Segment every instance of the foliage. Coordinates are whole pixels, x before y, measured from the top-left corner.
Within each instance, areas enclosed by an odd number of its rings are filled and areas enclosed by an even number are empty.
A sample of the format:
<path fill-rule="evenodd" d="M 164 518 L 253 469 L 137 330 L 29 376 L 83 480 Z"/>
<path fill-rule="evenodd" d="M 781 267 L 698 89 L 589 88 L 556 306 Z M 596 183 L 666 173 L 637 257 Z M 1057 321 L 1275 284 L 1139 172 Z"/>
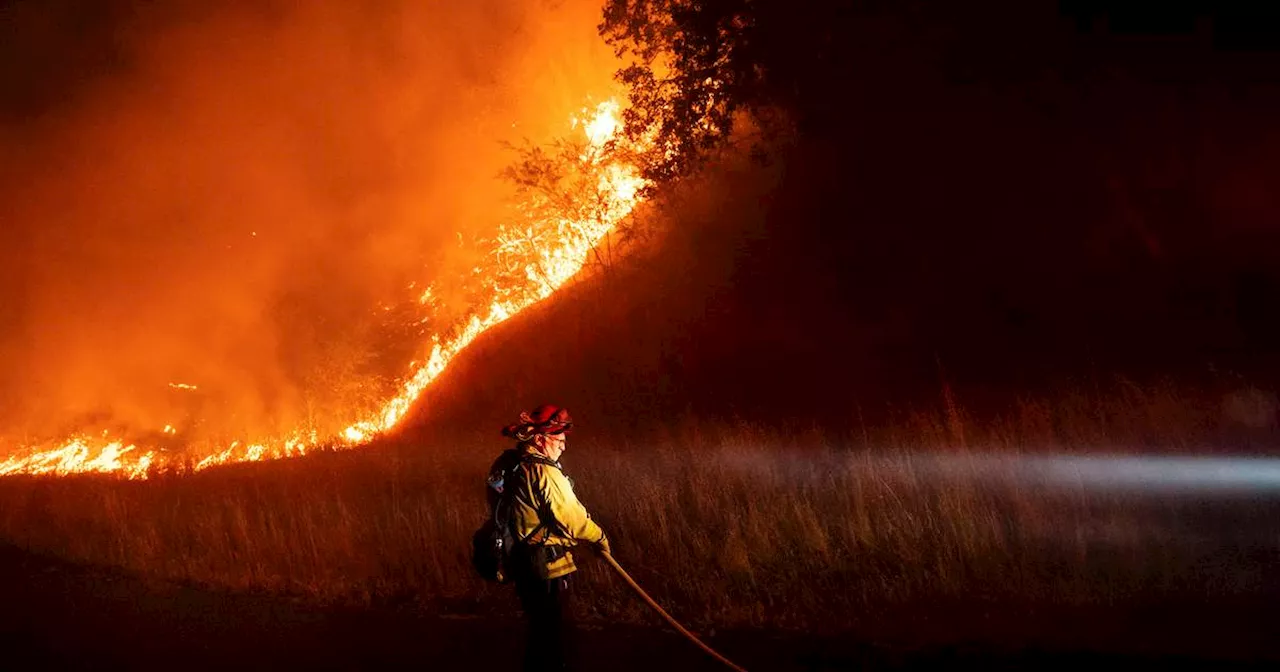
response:
<path fill-rule="evenodd" d="M 583 235 L 583 231 L 573 229 L 605 220 L 614 204 L 610 191 L 601 180 L 617 148 L 611 145 L 599 151 L 594 151 L 586 141 L 563 136 L 543 146 L 526 141 L 523 145 L 508 145 L 516 158 L 502 171 L 502 177 L 516 188 L 516 202 L 521 204 L 518 221 L 504 227 L 494 252 L 504 274 L 524 274 L 528 259 L 538 257 L 536 252 L 569 235 Z M 605 250 L 597 248 L 592 250 L 592 260 L 607 269 L 612 262 Z M 633 234 L 629 219 L 618 224 L 619 237 L 626 239 Z"/>
<path fill-rule="evenodd" d="M 617 78 L 628 87 L 630 106 L 625 113 L 627 132 L 632 138 L 652 138 L 654 149 L 643 165 L 645 176 L 658 184 L 689 173 L 705 153 L 724 141 L 732 130 L 735 111 L 749 101 L 750 93 L 761 73 L 750 66 L 746 54 L 754 24 L 747 0 L 696 2 L 685 0 L 611 0 L 606 6 L 599 32 L 621 57 L 630 57 L 632 63 L 618 71 Z"/>
<path fill-rule="evenodd" d="M 653 137 L 657 149 L 644 164 L 646 177 L 658 184 L 690 173 L 717 147 L 727 142 L 739 122 L 747 118 L 768 136 L 789 130 L 842 123 L 857 92 L 851 90 L 851 77 L 901 58 L 900 49 L 909 41 L 928 41 L 935 28 L 924 28 L 918 2 L 884 3 L 862 0 L 802 4 L 789 0 L 609 0 L 598 32 L 628 64 L 617 72 L 617 78 L 627 86 L 631 105 L 627 113 L 628 133 L 635 137 Z M 956 18 L 944 10 L 937 23 L 947 24 Z"/>

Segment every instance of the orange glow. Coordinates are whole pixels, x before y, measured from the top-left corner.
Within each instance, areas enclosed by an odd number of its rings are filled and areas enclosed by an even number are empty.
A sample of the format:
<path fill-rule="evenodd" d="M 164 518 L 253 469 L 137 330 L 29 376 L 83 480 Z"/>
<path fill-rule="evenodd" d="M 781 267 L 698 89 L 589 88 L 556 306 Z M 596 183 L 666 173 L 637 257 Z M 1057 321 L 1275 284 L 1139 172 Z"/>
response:
<path fill-rule="evenodd" d="M 609 145 L 621 138 L 622 124 L 618 102 L 608 100 L 572 121 L 572 128 L 582 133 L 585 144 L 580 160 L 600 176 L 596 187 L 602 202 L 588 219 L 550 216 L 522 223 L 519 229 L 503 227 L 477 272 L 493 301 L 472 314 L 457 333 L 431 335 L 429 355 L 412 364 L 396 395 L 385 401 L 375 413 L 354 420 L 334 437 L 300 431 L 284 437 L 237 440 L 187 466 L 196 471 L 219 465 L 300 456 L 321 446 L 346 450 L 365 444 L 399 424 L 419 397 L 459 353 L 485 332 L 553 293 L 583 268 L 591 251 L 639 204 L 646 183 L 635 166 L 615 160 Z M 153 468 L 174 466 L 159 447 L 143 447 L 114 438 L 105 432 L 99 438 L 81 434 L 48 444 L 23 446 L 11 452 L 12 456 L 0 462 L 0 475 L 31 474 L 111 473 L 133 479 L 146 478 Z M 427 307 L 436 301 L 432 286 L 418 293 L 417 303 Z M 171 442 L 181 430 L 168 423 L 156 432 Z M 174 390 L 197 391 L 197 385 L 172 381 L 167 385 Z M 513 258 L 522 272 L 509 273 Z"/>
<path fill-rule="evenodd" d="M 155 459 L 155 451 L 139 451 L 135 445 L 124 446 L 122 442 L 109 440 L 105 437 L 99 440 L 86 437 L 74 437 L 56 449 L 31 452 L 24 456 L 12 457 L 0 464 L 0 475 L 9 475 L 18 473 L 39 474 L 60 474 L 94 472 L 117 473 L 130 478 L 145 478 Z"/>

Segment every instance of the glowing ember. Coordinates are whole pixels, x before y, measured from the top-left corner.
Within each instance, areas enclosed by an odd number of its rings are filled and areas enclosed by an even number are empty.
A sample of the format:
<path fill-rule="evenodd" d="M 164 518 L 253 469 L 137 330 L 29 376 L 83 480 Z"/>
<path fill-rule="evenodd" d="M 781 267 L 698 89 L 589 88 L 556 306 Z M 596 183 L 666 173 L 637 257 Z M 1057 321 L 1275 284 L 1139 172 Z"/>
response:
<path fill-rule="evenodd" d="M 414 362 L 398 393 L 367 418 L 358 419 L 332 438 L 301 432 L 276 440 L 236 441 L 189 466 L 195 470 L 231 463 L 300 456 L 318 447 L 353 448 L 398 425 L 426 387 L 442 373 L 453 359 L 482 333 L 550 295 L 583 268 L 591 251 L 640 203 L 640 193 L 647 184 L 635 166 L 616 161 L 608 149 L 622 131 L 619 104 L 609 100 L 588 111 L 584 118 L 573 120 L 573 128 L 581 130 L 587 143 L 580 160 L 600 176 L 596 187 L 602 203 L 587 217 L 543 217 L 518 232 L 504 228 L 494 242 L 490 268 L 476 268 L 476 273 L 486 279 L 492 302 L 471 316 L 462 328 L 449 337 L 433 336 L 430 354 L 424 361 Z M 166 465 L 170 460 L 155 450 L 144 450 L 103 433 L 99 439 L 80 435 L 57 443 L 24 447 L 0 464 L 0 475 L 27 474 L 111 473 L 133 478 L 146 478 L 153 465 Z M 421 305 L 435 304 L 432 287 L 427 287 L 417 299 Z M 195 384 L 171 382 L 169 388 L 187 391 L 199 390 Z M 178 434 L 173 425 L 167 425 L 159 432 L 169 437 Z M 511 273 L 513 258 L 518 272 Z"/>

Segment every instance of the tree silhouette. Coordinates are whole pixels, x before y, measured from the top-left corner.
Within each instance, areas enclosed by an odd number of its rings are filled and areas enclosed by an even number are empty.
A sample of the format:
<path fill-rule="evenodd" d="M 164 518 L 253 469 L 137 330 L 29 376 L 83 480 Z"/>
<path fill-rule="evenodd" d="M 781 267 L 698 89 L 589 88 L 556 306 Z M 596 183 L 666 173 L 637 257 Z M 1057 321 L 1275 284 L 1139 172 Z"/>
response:
<path fill-rule="evenodd" d="M 746 0 L 714 0 L 710 2 L 691 2 L 687 0 L 609 0 L 599 32 L 618 55 L 631 63 L 617 72 L 618 79 L 627 86 L 630 103 L 624 117 L 628 134 L 635 140 L 652 137 L 655 150 L 646 156 L 642 168 L 646 177 L 658 184 L 689 173 L 705 153 L 724 141 L 732 130 L 734 113 L 747 102 L 759 73 L 749 66 L 747 53 L 754 21 Z"/>

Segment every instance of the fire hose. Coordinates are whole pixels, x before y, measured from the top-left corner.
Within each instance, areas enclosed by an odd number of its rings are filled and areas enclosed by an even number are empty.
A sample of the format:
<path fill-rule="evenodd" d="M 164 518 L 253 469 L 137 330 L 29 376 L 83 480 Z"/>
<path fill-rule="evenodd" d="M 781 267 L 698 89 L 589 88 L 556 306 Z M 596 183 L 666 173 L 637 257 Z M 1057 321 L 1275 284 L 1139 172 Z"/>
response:
<path fill-rule="evenodd" d="M 728 667 L 738 672 L 746 672 L 744 668 L 737 665 L 713 649 L 684 627 L 671 616 L 652 598 L 647 594 L 607 551 L 602 551 L 600 554 L 612 568 L 630 587 L 642 600 L 662 617 L 681 634 L 707 653 Z"/>

